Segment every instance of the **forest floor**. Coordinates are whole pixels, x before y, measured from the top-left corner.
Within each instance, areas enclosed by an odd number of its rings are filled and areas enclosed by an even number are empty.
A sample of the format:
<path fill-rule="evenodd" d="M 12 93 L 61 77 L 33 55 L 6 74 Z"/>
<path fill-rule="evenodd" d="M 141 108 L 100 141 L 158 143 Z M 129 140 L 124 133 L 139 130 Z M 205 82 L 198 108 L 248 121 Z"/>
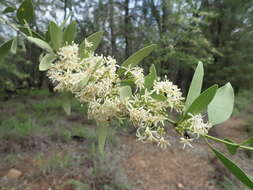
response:
<path fill-rule="evenodd" d="M 99 155 L 96 148 L 96 141 L 95 124 L 84 115 L 85 107 L 79 107 L 77 102 L 72 101 L 72 115 L 66 116 L 61 107 L 62 99 L 58 96 L 53 96 L 43 91 L 34 91 L 16 96 L 9 100 L 0 102 L 0 190 L 116 190 L 224 190 L 247 190 L 237 182 L 213 155 L 206 143 L 202 140 L 193 144 L 194 148 L 183 149 L 176 134 L 171 130 L 169 137 L 172 146 L 163 151 L 154 144 L 138 142 L 133 134 L 125 128 L 119 132 L 113 129 L 106 148 L 106 154 L 104 158 Z M 227 138 L 240 142 L 248 137 L 249 124 L 244 117 L 233 117 L 222 125 L 215 127 L 209 132 L 213 135 L 222 138 Z M 230 157 L 243 169 L 253 177 L 253 161 L 249 152 L 240 150 L 237 155 Z M 215 143 L 211 143 L 221 151 L 226 152 L 225 146 Z"/>

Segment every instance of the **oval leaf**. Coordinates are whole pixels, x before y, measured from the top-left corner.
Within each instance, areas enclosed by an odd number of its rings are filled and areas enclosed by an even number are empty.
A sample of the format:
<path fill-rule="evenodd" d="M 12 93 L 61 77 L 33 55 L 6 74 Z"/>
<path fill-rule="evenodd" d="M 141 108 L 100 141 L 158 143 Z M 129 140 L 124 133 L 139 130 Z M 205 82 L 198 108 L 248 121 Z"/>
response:
<path fill-rule="evenodd" d="M 61 29 L 56 23 L 52 22 L 50 22 L 49 26 L 50 38 L 52 42 L 53 48 L 56 50 L 58 50 L 61 46 L 62 45 L 63 33 Z"/>
<path fill-rule="evenodd" d="M 36 45 L 41 48 L 49 52 L 53 52 L 53 51 L 49 44 L 46 42 L 40 39 L 32 37 L 27 37 L 28 40 Z"/>
<path fill-rule="evenodd" d="M 46 32 L 45 35 L 45 41 L 49 43 L 51 42 L 50 31 L 50 27 L 49 24 Z"/>
<path fill-rule="evenodd" d="M 51 66 L 53 61 L 55 61 L 57 57 L 55 54 L 46 54 L 41 60 L 39 65 L 39 69 L 40 71 L 44 71 L 48 70 Z"/>
<path fill-rule="evenodd" d="M 100 155 L 104 155 L 104 150 L 106 139 L 108 132 L 108 128 L 107 123 L 103 123 L 99 125 L 97 129 L 98 140 L 98 144 L 99 152 L 102 154 Z"/>
<path fill-rule="evenodd" d="M 25 0 L 20 6 L 17 11 L 17 17 L 20 23 L 23 24 L 25 23 L 24 20 L 29 23 L 32 22 L 34 14 L 33 6 L 32 1 L 33 0 Z"/>
<path fill-rule="evenodd" d="M 197 67 L 195 71 L 194 75 L 191 82 L 189 90 L 187 96 L 185 104 L 185 109 L 187 110 L 194 100 L 200 95 L 203 81 L 204 71 L 203 64 L 200 62 Z"/>
<path fill-rule="evenodd" d="M 250 138 L 246 140 L 239 144 L 242 145 L 249 145 L 253 144 L 253 137 Z"/>
<path fill-rule="evenodd" d="M 158 94 L 155 93 L 151 94 L 151 97 L 155 99 L 156 100 L 161 101 L 165 101 L 168 99 L 162 94 Z"/>
<path fill-rule="evenodd" d="M 120 98 L 121 100 L 125 100 L 127 98 L 132 96 L 132 90 L 130 86 L 122 86 L 124 87 L 119 87 L 119 92 Z"/>
<path fill-rule="evenodd" d="M 72 23 L 70 23 L 64 31 L 63 36 L 63 40 L 64 44 L 70 44 L 75 40 L 76 34 L 76 28 L 77 24 L 74 20 Z"/>
<path fill-rule="evenodd" d="M 251 178 L 240 168 L 234 163 L 224 155 L 214 148 L 212 146 L 211 148 L 216 156 L 224 165 L 234 176 L 244 184 L 250 188 L 251 189 L 253 189 L 253 182 Z"/>
<path fill-rule="evenodd" d="M 223 139 L 228 142 L 229 142 L 234 144 L 225 144 L 229 153 L 232 155 L 236 154 L 237 150 L 240 146 L 240 145 L 235 143 L 231 140 L 226 138 L 227 139 Z"/>
<path fill-rule="evenodd" d="M 156 70 L 154 65 L 152 64 L 149 70 L 149 74 L 145 77 L 145 81 L 144 84 L 145 88 L 150 89 L 153 87 L 154 82 L 157 78 L 157 75 Z"/>
<path fill-rule="evenodd" d="M 45 39 L 42 35 L 38 33 L 33 30 L 31 30 L 24 26 L 19 26 L 18 29 L 23 33 L 28 36 L 30 36 L 30 30 L 32 34 L 31 38 L 32 37 L 38 38 L 44 40 Z"/>
<path fill-rule="evenodd" d="M 153 44 L 149 46 L 148 46 L 144 48 L 143 48 L 132 55 L 128 58 L 122 63 L 122 67 L 129 67 L 127 66 L 133 67 L 135 66 L 146 57 L 157 47 L 155 46 L 157 45 Z M 123 73 L 125 69 L 121 68 L 118 70 L 118 74 L 122 74 Z"/>
<path fill-rule="evenodd" d="M 89 52 L 94 52 L 97 48 L 102 39 L 103 33 L 104 32 L 100 31 L 98 32 L 97 32 L 91 35 L 86 38 L 87 41 L 92 43 L 92 47 L 91 47 L 87 49 L 87 47 L 85 47 L 85 40 L 80 44 L 79 51 L 79 55 L 81 58 L 82 59 L 86 57 L 87 57 Z"/>
<path fill-rule="evenodd" d="M 122 86 L 126 86 L 135 87 L 135 84 L 133 79 L 128 79 L 124 80 L 121 80 L 120 83 Z"/>
<path fill-rule="evenodd" d="M 92 46 L 89 50 L 93 52 L 96 50 L 102 39 L 103 33 L 104 32 L 100 31 L 98 32 L 97 32 L 93 34 L 86 38 L 88 41 L 89 42 L 93 43 L 92 44 Z"/>
<path fill-rule="evenodd" d="M 84 88 L 87 84 L 90 78 L 90 76 L 88 75 L 82 75 L 84 76 L 80 76 L 80 80 L 81 79 L 79 83 L 76 85 L 75 86 L 75 90 L 78 91 Z"/>
<path fill-rule="evenodd" d="M 188 113 L 190 113 L 194 115 L 199 113 L 203 111 L 208 105 L 212 100 L 214 97 L 218 87 L 218 85 L 214 85 L 212 86 L 200 94 L 194 101 L 190 106 L 188 110 L 186 112 L 184 116 L 184 119 L 187 119 L 189 117 Z"/>
<path fill-rule="evenodd" d="M 2 44 L 1 43 L 0 50 L 0 60 L 2 60 L 9 52 L 11 48 L 13 40 L 10 40 L 6 42 Z"/>
<path fill-rule="evenodd" d="M 221 123 L 227 120 L 231 115 L 233 111 L 234 101 L 234 92 L 232 87 L 230 83 L 227 83 L 226 85 L 218 89 L 214 98 L 208 106 L 208 117 L 210 122 L 214 125 Z"/>
<path fill-rule="evenodd" d="M 17 9 L 13 7 L 7 7 L 7 9 L 6 7 L 2 13 L 5 14 L 13 12 Z"/>
<path fill-rule="evenodd" d="M 18 39 L 19 38 L 15 37 L 12 42 L 11 49 L 11 53 L 15 54 L 17 50 L 18 40 Z"/>
<path fill-rule="evenodd" d="M 69 115 L 71 114 L 71 98 L 68 96 L 67 95 L 64 99 L 62 106 L 66 114 Z"/>

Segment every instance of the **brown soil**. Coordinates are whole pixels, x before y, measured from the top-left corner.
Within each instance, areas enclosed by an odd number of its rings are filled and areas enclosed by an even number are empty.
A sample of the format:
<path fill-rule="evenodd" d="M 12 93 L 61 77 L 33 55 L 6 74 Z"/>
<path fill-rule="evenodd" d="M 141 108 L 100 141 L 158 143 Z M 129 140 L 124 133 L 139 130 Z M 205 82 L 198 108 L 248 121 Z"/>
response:
<path fill-rule="evenodd" d="M 201 158 L 200 156 L 193 152 L 186 151 L 181 149 L 172 147 L 163 152 L 150 144 L 144 144 L 137 142 L 132 139 L 125 139 L 132 150 L 128 157 L 125 161 L 124 164 L 127 173 L 131 180 L 137 183 L 136 189 L 141 190 L 172 190 L 189 189 L 200 190 L 204 189 L 209 190 L 219 190 L 215 185 L 216 176 L 215 175 L 215 168 L 210 164 L 209 160 Z"/>
<path fill-rule="evenodd" d="M 219 184 L 223 181 L 224 176 L 230 176 L 229 172 L 220 164 L 210 151 L 207 145 L 201 141 L 195 144 L 193 149 L 189 148 L 183 150 L 175 139 L 177 135 L 173 134 L 171 136 L 173 145 L 164 151 L 162 151 L 152 144 L 145 144 L 138 142 L 132 137 L 124 138 L 123 141 L 128 147 L 129 151 L 128 157 L 124 160 L 123 164 L 126 172 L 131 181 L 135 183 L 136 190 L 218 190 L 222 189 Z M 238 118 L 232 118 L 225 123 L 212 129 L 211 133 L 221 138 L 229 138 L 237 142 L 247 139 L 247 124 L 245 121 Z M 245 152 L 240 152 L 234 159 L 241 167 L 252 174 L 253 174 L 252 167 L 252 160 L 246 158 Z M 226 151 L 224 146 L 215 143 L 216 147 L 224 151 Z"/>
<path fill-rule="evenodd" d="M 226 169 L 220 164 L 210 151 L 205 142 L 201 140 L 195 143 L 193 148 L 187 148 L 184 151 L 178 141 L 178 136 L 171 131 L 169 136 L 172 146 L 163 151 L 155 145 L 136 141 L 135 136 L 120 136 L 120 142 L 119 151 L 125 153 L 120 157 L 121 163 L 118 167 L 122 167 L 132 185 L 132 190 L 219 190 L 223 189 L 219 185 L 225 176 L 230 176 Z M 16 183 L 15 190 L 50 190 L 72 190 L 74 186 L 68 186 L 62 187 L 62 184 L 69 179 L 79 179 L 83 181 L 89 180 L 86 171 L 89 167 L 86 162 L 81 161 L 76 163 L 75 170 L 71 173 L 58 173 L 47 175 L 36 174 L 38 167 L 34 156 L 39 152 L 49 155 L 57 151 L 67 151 L 80 153 L 78 158 L 82 158 L 85 154 L 83 147 L 86 142 L 79 142 L 57 143 L 47 139 L 42 139 L 38 137 L 32 137 L 31 143 L 27 139 L 28 145 L 23 142 L 14 142 L 6 141 L 5 145 L 0 148 L 0 190 L 9 190 L 4 187 L 4 177 L 9 170 L 13 168 L 22 172 L 22 176 L 18 181 L 10 182 L 9 183 Z M 222 138 L 230 138 L 238 143 L 247 138 L 247 123 L 243 120 L 239 118 L 232 118 L 222 125 L 216 127 L 211 130 L 212 135 Z M 244 169 L 250 174 L 253 175 L 252 161 L 242 150 L 233 159 Z M 6 164 L 3 158 L 12 152 L 15 152 L 17 161 L 11 164 Z M 84 122 L 79 117 L 75 118 L 69 117 L 66 122 Z M 225 147 L 215 143 L 215 146 L 225 152 Z M 18 187 L 22 185 L 22 189 Z"/>

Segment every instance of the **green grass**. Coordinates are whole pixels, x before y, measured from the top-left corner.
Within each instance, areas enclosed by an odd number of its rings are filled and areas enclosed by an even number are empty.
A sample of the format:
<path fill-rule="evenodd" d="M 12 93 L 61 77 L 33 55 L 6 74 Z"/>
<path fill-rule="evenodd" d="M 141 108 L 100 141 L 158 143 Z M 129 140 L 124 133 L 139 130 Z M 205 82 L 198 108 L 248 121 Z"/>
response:
<path fill-rule="evenodd" d="M 32 109 L 35 113 L 39 114 L 43 114 L 42 115 L 47 113 L 48 112 L 53 112 L 57 113 L 62 111 L 62 101 L 61 99 L 53 98 L 47 98 L 33 104 L 32 105 Z"/>
<path fill-rule="evenodd" d="M 0 116 L 0 138 L 6 138 L 18 139 L 30 136 L 34 133 L 38 135 L 41 134 L 49 136 L 56 132 L 60 132 L 67 139 L 74 135 L 85 137 L 87 137 L 87 131 L 84 126 L 76 123 L 69 129 L 65 129 L 64 127 L 58 126 L 59 121 L 66 121 L 67 116 L 64 111 L 62 107 L 63 97 L 60 95 L 49 96 L 50 94 L 48 90 L 41 90 L 36 89 L 32 90 L 20 90 L 17 97 L 8 101 L 0 103 L 0 110 L 2 110 Z M 72 102 L 72 114 L 76 114 L 79 115 L 84 113 L 86 106 L 82 107 L 78 101 L 73 99 Z M 61 128 L 61 130 L 52 130 L 52 128 Z"/>
<path fill-rule="evenodd" d="M 85 117 L 85 112 L 87 109 L 87 105 L 81 106 L 77 100 L 71 99 L 72 116 L 68 116 L 63 112 L 62 105 L 63 100 L 61 95 L 51 95 L 47 90 L 31 90 L 29 91 L 21 91 L 19 95 L 8 101 L 0 103 L 0 140 L 7 139 L 11 141 L 17 139 L 22 139 L 26 137 L 37 137 L 30 140 L 35 141 L 39 139 L 38 143 L 40 147 L 40 140 L 47 142 L 49 147 L 39 151 L 35 157 L 36 150 L 32 150 L 32 158 L 35 169 L 31 176 L 36 178 L 42 175 L 52 177 L 64 174 L 77 175 L 84 175 L 79 172 L 84 172 L 88 177 L 76 183 L 76 189 L 83 190 L 85 183 L 87 188 L 94 189 L 94 183 L 96 189 L 113 190 L 125 190 L 130 189 L 127 184 L 126 178 L 122 171 L 118 168 L 120 166 L 113 160 L 119 160 L 119 155 L 111 153 L 103 159 L 98 154 L 96 145 L 94 151 L 89 151 L 91 143 L 95 145 L 97 141 L 95 129 L 87 127 L 92 121 L 80 119 Z M 20 153 L 16 149 L 13 153 L 5 157 L 5 163 L 12 166 L 20 164 L 20 159 L 16 156 Z M 108 145 L 116 144 L 115 132 L 112 128 L 108 137 Z M 72 141 L 74 136 L 77 136 L 84 140 L 77 143 Z M 92 164 L 88 168 L 85 164 L 87 163 Z M 73 149 L 73 144 L 77 146 Z M 109 149 L 113 150 L 114 146 Z M 57 147 L 61 147 L 59 150 Z"/>
<path fill-rule="evenodd" d="M 50 95 L 50 93 L 48 89 L 38 89 L 33 88 L 29 89 L 24 89 L 18 90 L 18 95 L 27 96 L 39 98 L 40 97 L 46 97 Z"/>
<path fill-rule="evenodd" d="M 119 163 L 120 157 L 117 153 L 113 151 L 112 147 L 110 147 L 110 151 L 106 151 L 105 155 L 101 156 L 97 146 L 93 143 L 90 148 L 89 156 L 89 160 L 92 162 L 91 174 L 89 175 L 92 176 L 94 182 L 93 185 L 95 189 L 114 190 L 127 190 L 131 189 L 131 186 L 128 181 L 127 178 L 124 173 L 119 167 Z"/>
<path fill-rule="evenodd" d="M 23 113 L 19 113 L 15 116 L 13 116 L 7 119 L 3 120 L 0 126 L 0 138 L 2 139 L 14 138 L 18 139 L 29 136 L 32 132 L 32 131 L 36 129 L 37 127 L 32 118 L 29 114 Z"/>
<path fill-rule="evenodd" d="M 41 172 L 43 175 L 54 174 L 57 172 L 60 172 L 66 170 L 72 166 L 73 158 L 71 154 L 63 152 L 56 152 L 58 153 L 53 153 L 53 154 L 48 156 L 39 154 L 35 159 L 36 165 L 40 174 Z"/>
<path fill-rule="evenodd" d="M 88 128 L 83 125 L 79 124 L 76 124 L 70 128 L 61 130 L 60 134 L 59 134 L 63 139 L 63 140 L 67 141 L 71 139 L 73 136 L 84 137 L 82 138 L 87 139 L 93 141 L 97 138 L 96 137 L 95 131 L 94 131 L 90 129 L 86 129 Z"/>

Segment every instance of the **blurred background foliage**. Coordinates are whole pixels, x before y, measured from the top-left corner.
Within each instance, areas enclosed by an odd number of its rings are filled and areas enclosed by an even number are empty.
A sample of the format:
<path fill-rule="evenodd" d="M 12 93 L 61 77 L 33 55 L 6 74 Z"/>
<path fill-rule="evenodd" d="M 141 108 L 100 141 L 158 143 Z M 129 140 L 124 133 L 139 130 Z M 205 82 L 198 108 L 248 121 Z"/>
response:
<path fill-rule="evenodd" d="M 133 53 L 142 48 L 153 43 L 158 45 L 154 52 L 141 63 L 147 73 L 151 63 L 155 65 L 159 76 L 167 76 L 182 89 L 185 95 L 189 85 L 195 68 L 200 61 L 205 65 L 204 89 L 215 83 L 223 85 L 230 80 L 237 94 L 234 112 L 234 116 L 245 117 L 249 122 L 248 132 L 251 136 L 253 132 L 252 108 L 253 66 L 253 0 L 115 0 L 25 0 L 32 1 L 35 11 L 34 17 L 29 23 L 29 27 L 39 35 L 47 37 L 48 25 L 51 19 L 60 25 L 66 18 L 68 23 L 75 20 L 78 26 L 78 36 L 75 42 L 80 42 L 87 36 L 98 31 L 104 31 L 103 40 L 96 53 L 114 56 L 120 64 Z M 0 100 L 7 100 L 17 95 L 22 98 L 18 100 L 8 101 L 0 104 L 0 138 L 5 140 L 12 139 L 24 139 L 31 136 L 38 136 L 44 134 L 57 141 L 67 141 L 76 137 L 80 139 L 95 139 L 94 131 L 90 131 L 83 127 L 83 123 L 88 126 L 87 121 L 83 121 L 78 115 L 87 109 L 84 105 L 82 108 L 76 100 L 71 100 L 73 115 L 68 117 L 66 123 L 62 122 L 62 98 L 58 95 L 52 97 L 52 87 L 44 72 L 39 72 L 39 59 L 42 50 L 18 35 L 17 42 L 17 49 L 6 53 L 7 47 L 11 45 L 12 39 L 20 33 L 1 23 L 0 26 L 0 47 Z M 57 167 L 62 173 L 62 167 L 74 172 L 73 165 L 68 164 L 73 158 L 67 154 L 63 160 L 64 153 L 55 153 L 44 162 L 44 155 L 37 156 L 39 172 L 45 174 L 55 172 Z M 112 164 L 105 164 L 97 158 L 93 157 L 88 159 L 94 167 L 91 175 L 94 182 L 94 187 L 100 187 L 104 179 L 109 180 L 108 184 L 116 189 L 129 189 L 117 185 L 122 183 L 117 181 L 108 168 Z M 24 0 L 0 0 L 0 17 L 19 26 L 20 22 L 16 16 L 16 10 Z M 238 188 L 228 179 L 223 185 L 226 189 Z M 20 28 L 24 33 L 29 32 L 23 28 Z M 50 127 L 55 122 L 56 128 Z M 83 163 L 82 159 L 76 167 Z"/>
<path fill-rule="evenodd" d="M 149 44 L 154 43 L 158 44 L 158 48 L 142 64 L 147 72 L 151 64 L 155 64 L 159 75 L 166 75 L 186 92 L 197 63 L 202 60 L 206 68 L 205 86 L 215 83 L 222 85 L 227 81 L 231 81 L 237 92 L 251 88 L 253 84 L 252 76 L 253 66 L 252 62 L 253 38 L 252 28 L 253 20 L 253 0 L 240 1 L 228 0 L 169 0 L 91 0 L 87 1 L 73 0 L 33 0 L 35 15 L 30 25 L 32 29 L 40 34 L 45 34 L 50 19 L 60 23 L 70 15 L 70 20 L 76 20 L 78 27 L 78 37 L 77 42 L 96 31 L 104 31 L 103 43 L 99 46 L 98 53 L 115 56 L 120 63 L 137 50 Z M 42 51 L 30 43 L 18 38 L 19 45 L 16 54 L 9 53 L 6 57 L 0 57 L 0 89 L 7 97 L 18 89 L 35 88 L 51 88 L 45 74 L 38 71 L 39 56 Z M 15 13 L 4 9 L 8 7 L 18 8 L 22 0 L 0 0 L 1 17 L 18 24 Z M 6 42 L 18 33 L 4 25 L 0 25 L 0 42 Z"/>

